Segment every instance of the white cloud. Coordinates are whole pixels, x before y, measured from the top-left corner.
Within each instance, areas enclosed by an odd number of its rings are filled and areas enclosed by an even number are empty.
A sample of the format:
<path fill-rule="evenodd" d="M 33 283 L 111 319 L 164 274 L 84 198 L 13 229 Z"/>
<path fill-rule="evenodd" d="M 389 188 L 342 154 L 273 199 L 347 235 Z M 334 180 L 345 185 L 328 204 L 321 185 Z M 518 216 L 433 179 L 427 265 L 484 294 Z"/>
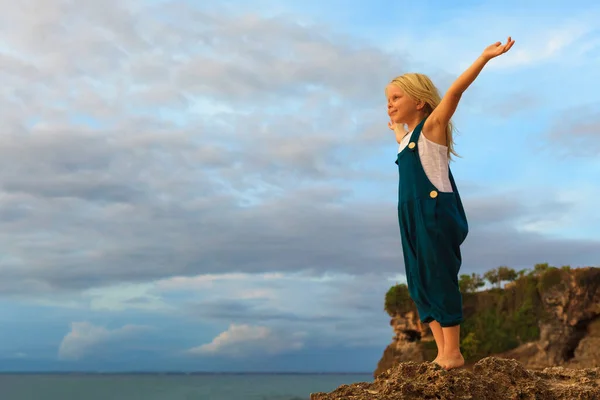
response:
<path fill-rule="evenodd" d="M 187 353 L 193 355 L 220 355 L 234 357 L 241 357 L 259 354 L 265 354 L 273 355 L 301 349 L 304 345 L 303 339 L 304 334 L 300 332 L 295 332 L 287 334 L 281 331 L 277 331 L 265 326 L 259 326 L 231 324 L 227 331 L 222 332 L 209 343 L 188 350 Z"/>
<path fill-rule="evenodd" d="M 158 295 L 152 293 L 155 286 L 154 284 L 149 283 L 147 284 L 122 284 L 99 288 L 95 288 L 84 291 L 82 297 L 89 299 L 89 303 L 90 309 L 95 310 L 122 311 L 128 309 L 133 309 L 151 311 L 168 311 L 172 310 L 173 306 L 169 305 Z"/>
<path fill-rule="evenodd" d="M 192 291 L 209 288 L 213 287 L 215 283 L 226 281 L 240 281 L 248 279 L 249 275 L 242 273 L 226 273 L 222 274 L 205 274 L 194 276 L 176 276 L 160 280 L 156 282 L 156 289 L 163 292 L 178 291 Z M 258 275 L 265 277 L 266 273 Z"/>
<path fill-rule="evenodd" d="M 148 329 L 147 327 L 135 325 L 126 325 L 122 327 L 111 330 L 101 326 L 96 326 L 88 322 L 73 322 L 71 325 L 71 331 L 63 338 L 58 351 L 58 357 L 62 360 L 78 360 L 93 353 L 101 345 L 134 337 L 140 333 Z"/>
<path fill-rule="evenodd" d="M 294 279 L 295 275 L 279 273 L 259 273 L 255 274 L 241 273 L 223 273 L 221 274 L 204 274 L 192 276 L 175 276 L 168 278 L 159 280 L 154 283 L 154 287 L 157 293 L 184 292 L 191 291 L 195 292 L 199 290 L 215 289 L 224 285 L 229 285 L 243 290 L 244 286 L 250 282 L 254 283 L 259 282 L 280 281 L 290 279 Z"/>
<path fill-rule="evenodd" d="M 265 289 L 246 289 L 239 292 L 238 298 L 243 299 L 275 299 L 276 297 L 274 291 Z"/>
<path fill-rule="evenodd" d="M 579 47 L 574 47 L 575 44 L 581 45 L 580 39 L 593 30 L 591 26 L 586 26 L 579 24 L 569 23 L 564 26 L 560 27 L 545 28 L 542 32 L 537 33 L 532 37 L 526 36 L 516 44 L 510 52 L 494 60 L 488 65 L 492 69 L 523 67 L 548 61 L 555 61 L 559 63 L 571 63 L 574 54 L 584 54 L 580 51 L 576 51 Z M 462 68 L 467 68 L 470 62 L 462 64 Z"/>
<path fill-rule="evenodd" d="M 572 65 L 576 63 L 597 45 L 597 23 L 600 13 L 597 8 L 569 13 L 554 11 L 531 18 L 530 12 L 516 9 L 497 9 L 495 4 L 487 4 L 463 9 L 457 18 L 448 17 L 433 27 L 425 29 L 417 29 L 409 23 L 404 29 L 400 27 L 385 47 L 391 50 L 406 52 L 428 69 L 438 68 L 435 73 L 442 69 L 454 76 L 466 69 L 487 46 L 497 41 L 506 42 L 508 35 L 517 41 L 510 52 L 494 60 L 485 68 L 495 70 L 532 66 L 551 61 L 555 63 Z M 434 67 L 441 64 L 444 68 Z"/>

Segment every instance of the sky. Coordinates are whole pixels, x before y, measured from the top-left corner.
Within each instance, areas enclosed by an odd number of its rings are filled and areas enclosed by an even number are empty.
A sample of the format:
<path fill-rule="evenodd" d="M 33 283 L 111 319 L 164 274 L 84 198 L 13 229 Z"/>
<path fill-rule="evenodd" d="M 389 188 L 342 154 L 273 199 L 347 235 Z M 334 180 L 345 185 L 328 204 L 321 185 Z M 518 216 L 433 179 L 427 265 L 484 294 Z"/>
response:
<path fill-rule="evenodd" d="M 396 209 L 398 178 L 395 135 L 388 129 L 384 86 L 394 77 L 410 71 L 430 75 L 442 93 L 487 46 L 510 36 L 517 41 L 509 53 L 491 61 L 464 95 L 455 115 L 457 159 L 450 164 L 469 218 L 470 233 L 463 246 L 463 273 L 482 273 L 503 264 L 519 270 L 544 261 L 552 265 L 597 266 L 600 259 L 600 185 L 600 114 L 597 72 L 600 68 L 600 7 L 592 1 L 485 1 L 417 1 L 243 1 L 39 0 L 19 1 L 0 0 L 0 328 L 0 371 L 103 371 L 372 372 L 393 335 L 383 303 L 388 287 L 405 281 Z"/>

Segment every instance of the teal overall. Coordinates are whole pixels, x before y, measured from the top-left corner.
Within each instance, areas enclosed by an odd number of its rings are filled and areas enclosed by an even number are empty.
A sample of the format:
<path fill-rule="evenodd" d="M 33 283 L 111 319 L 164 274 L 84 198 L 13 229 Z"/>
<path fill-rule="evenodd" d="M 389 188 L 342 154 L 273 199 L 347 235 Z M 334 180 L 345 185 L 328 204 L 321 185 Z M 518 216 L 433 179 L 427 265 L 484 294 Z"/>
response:
<path fill-rule="evenodd" d="M 420 320 L 425 323 L 435 320 L 443 327 L 458 325 L 463 321 L 462 298 L 458 283 L 458 275 L 462 260 L 460 246 L 467 237 L 468 227 L 466 215 L 457 188 L 450 170 L 449 177 L 453 192 L 439 192 L 429 179 L 423 169 L 418 150 L 418 141 L 425 119 L 413 130 L 408 146 L 398 154 L 396 162 L 399 172 L 398 205 L 398 215 L 407 281 L 410 296 L 416 304 Z"/>

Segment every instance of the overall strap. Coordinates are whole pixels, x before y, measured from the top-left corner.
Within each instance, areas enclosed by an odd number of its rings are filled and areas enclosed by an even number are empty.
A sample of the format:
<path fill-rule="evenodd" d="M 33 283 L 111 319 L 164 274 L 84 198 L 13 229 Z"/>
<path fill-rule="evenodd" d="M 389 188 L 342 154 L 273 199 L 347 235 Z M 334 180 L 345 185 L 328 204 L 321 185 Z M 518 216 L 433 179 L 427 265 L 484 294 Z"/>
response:
<path fill-rule="evenodd" d="M 418 142 L 418 140 L 427 117 L 425 117 L 414 129 L 411 135 L 410 140 L 408 146 L 409 150 L 414 151 Z"/>

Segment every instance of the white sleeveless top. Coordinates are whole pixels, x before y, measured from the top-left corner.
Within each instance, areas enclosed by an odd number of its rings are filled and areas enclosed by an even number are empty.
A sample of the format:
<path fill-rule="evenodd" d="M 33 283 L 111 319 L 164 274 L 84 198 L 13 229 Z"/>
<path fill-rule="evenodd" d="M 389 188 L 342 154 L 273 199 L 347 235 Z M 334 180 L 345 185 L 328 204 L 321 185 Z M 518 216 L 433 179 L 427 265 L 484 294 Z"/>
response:
<path fill-rule="evenodd" d="M 449 162 L 447 153 L 448 147 L 436 143 L 426 138 L 421 131 L 419 137 L 417 146 L 420 158 L 424 171 L 426 175 L 439 192 L 453 192 L 449 177 Z M 398 153 L 400 153 L 409 143 L 412 131 L 403 137 L 399 146 Z"/>

